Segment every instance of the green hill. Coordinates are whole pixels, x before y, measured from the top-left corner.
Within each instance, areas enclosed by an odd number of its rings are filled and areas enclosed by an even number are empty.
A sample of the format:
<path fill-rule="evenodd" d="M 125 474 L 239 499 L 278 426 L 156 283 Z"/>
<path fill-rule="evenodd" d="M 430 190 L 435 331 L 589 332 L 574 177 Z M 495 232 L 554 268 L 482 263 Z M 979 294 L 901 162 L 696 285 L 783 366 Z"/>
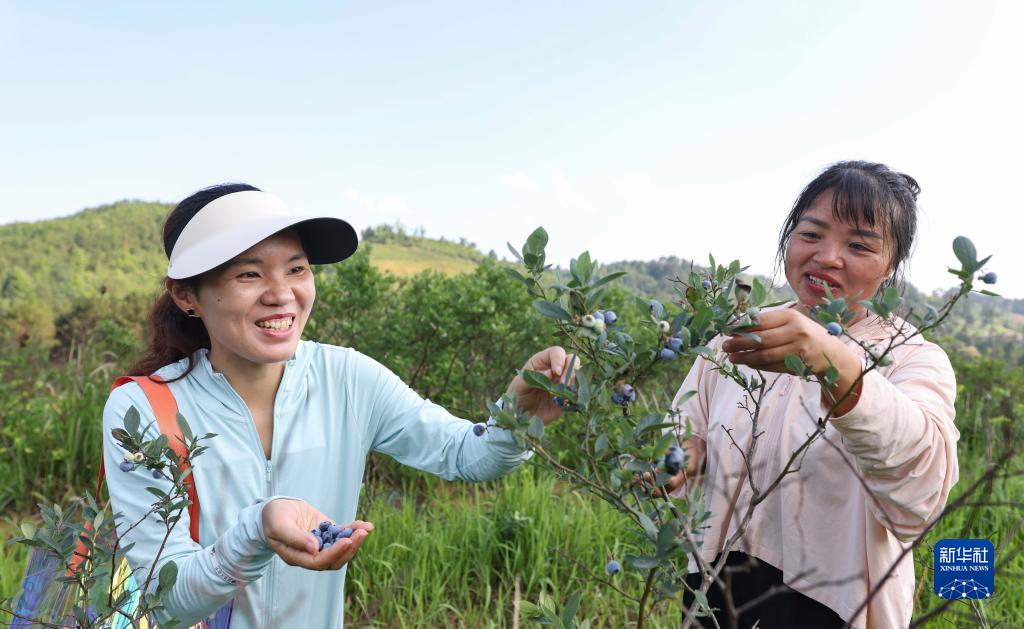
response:
<path fill-rule="evenodd" d="M 161 226 L 172 205 L 128 200 L 89 209 L 64 218 L 0 226 L 0 315 L 7 323 L 4 336 L 22 342 L 35 336 L 47 341 L 56 338 L 66 345 L 93 322 L 109 317 L 134 333 L 147 304 L 160 289 L 167 262 L 161 246 Z M 372 265 L 397 277 L 408 277 L 427 270 L 453 275 L 472 271 L 481 261 L 496 254 L 486 255 L 465 239 L 454 241 L 407 233 L 402 227 L 385 225 L 365 229 L 361 237 Z M 941 336 L 970 355 L 984 354 L 1016 365 L 1024 361 L 1024 299 L 1008 300 L 975 295 L 962 304 L 941 330 Z M 620 284 L 631 293 L 671 301 L 677 298 L 671 279 L 688 277 L 692 263 L 685 258 L 668 257 L 649 261 L 617 261 L 604 264 L 605 272 L 628 271 Z M 926 303 L 941 305 L 942 295 L 927 295 L 908 285 L 906 292 L 907 303 L 919 308 Z M 774 297 L 788 298 L 788 289 L 780 288 Z"/>

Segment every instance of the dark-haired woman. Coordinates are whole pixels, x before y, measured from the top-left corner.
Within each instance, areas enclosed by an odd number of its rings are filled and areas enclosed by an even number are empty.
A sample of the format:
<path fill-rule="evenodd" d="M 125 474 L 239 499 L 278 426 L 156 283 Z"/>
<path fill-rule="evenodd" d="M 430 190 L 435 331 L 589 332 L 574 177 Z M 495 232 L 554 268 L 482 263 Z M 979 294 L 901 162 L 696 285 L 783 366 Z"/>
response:
<path fill-rule="evenodd" d="M 200 506 L 199 543 L 192 541 L 187 513 L 165 542 L 165 528 L 152 516 L 130 531 L 126 528 L 147 514 L 152 500 L 148 485 L 168 490 L 171 481 L 138 471 L 107 474 L 113 511 L 123 513 L 120 528 L 125 543 L 133 543 L 127 559 L 137 569 L 147 569 L 163 544 L 158 570 L 169 560 L 177 562 L 177 581 L 165 599 L 162 617 L 173 616 L 189 626 L 231 601 L 231 627 L 333 627 L 342 625 L 345 568 L 374 526 L 354 520 L 365 460 L 370 450 L 387 454 L 401 462 L 447 478 L 477 481 L 495 478 L 516 468 L 527 456 L 506 432 L 491 425 L 484 430 L 421 398 L 385 367 L 354 350 L 299 340 L 316 298 L 310 265 L 338 262 L 355 252 L 357 241 L 353 227 L 338 218 L 298 216 L 276 197 L 243 184 L 208 188 L 182 201 L 167 217 L 163 241 L 169 261 L 165 292 L 151 310 L 149 348 L 130 374 L 163 378 L 195 434 L 217 433 L 193 468 Z M 131 406 L 138 408 L 151 439 L 157 435 L 152 408 L 139 385 L 131 382 L 112 391 L 104 412 L 105 469 L 117 470 L 126 452 L 111 436 Z M 515 378 L 508 389 L 517 395 L 520 406 L 548 422 L 561 414 L 549 396 Z M 559 379 L 567 365 L 565 351 L 555 346 L 534 355 L 524 366 Z M 352 536 L 322 550 L 310 531 L 326 519 L 353 528 Z"/>
<path fill-rule="evenodd" d="M 673 404 L 692 423 L 694 437 L 685 444 L 690 455 L 687 476 L 702 477 L 702 494 L 711 513 L 700 554 L 706 562 L 716 561 L 743 518 L 752 497 L 751 481 L 761 493 L 780 475 L 793 454 L 816 429 L 816 422 L 852 387 L 852 394 L 833 411 L 824 431 L 796 461 L 795 469 L 757 506 L 745 531 L 726 559 L 731 575 L 731 610 L 740 609 L 737 626 L 782 627 L 907 627 L 913 610 L 914 570 L 912 554 L 903 551 L 940 513 L 958 476 L 954 414 L 955 378 L 944 350 L 918 336 L 903 319 L 881 320 L 857 303 L 896 283 L 908 258 L 916 229 L 917 182 L 882 165 L 865 162 L 840 162 L 826 169 L 803 190 L 785 222 L 779 240 L 779 258 L 796 301 L 761 313 L 757 332 L 761 341 L 743 337 L 716 338 L 713 345 L 718 354 L 751 375 L 759 371 L 766 377 L 750 479 L 744 456 L 752 434 L 746 393 L 714 371 L 710 362 L 698 357 Z M 826 296 L 826 285 L 834 296 L 843 296 L 857 317 L 847 330 L 851 338 L 832 336 L 806 313 Z M 820 377 L 831 362 L 839 369 L 840 379 L 832 388 L 787 374 L 785 355 L 800 355 Z M 881 345 L 894 337 L 899 345 L 892 352 L 893 364 L 865 373 L 866 354 L 854 340 Z M 708 597 L 722 627 L 732 626 L 723 592 L 713 584 Z M 699 574 L 690 574 L 688 584 L 700 588 Z M 871 590 L 880 589 L 865 607 L 860 606 Z M 681 394 L 693 389 L 698 393 L 684 401 Z M 683 473 L 673 483 L 683 486 Z"/>

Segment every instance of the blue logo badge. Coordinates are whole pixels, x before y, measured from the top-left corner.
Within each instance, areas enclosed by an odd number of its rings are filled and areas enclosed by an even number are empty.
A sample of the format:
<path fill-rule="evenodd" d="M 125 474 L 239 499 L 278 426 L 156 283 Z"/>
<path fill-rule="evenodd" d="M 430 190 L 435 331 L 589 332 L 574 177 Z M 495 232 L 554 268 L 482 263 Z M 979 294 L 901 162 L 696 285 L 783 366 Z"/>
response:
<path fill-rule="evenodd" d="M 990 598 L 994 593 L 994 570 L 995 566 L 994 547 L 992 541 L 977 539 L 943 539 L 934 546 L 934 591 L 937 596 L 947 599 L 959 598 L 976 599 Z"/>

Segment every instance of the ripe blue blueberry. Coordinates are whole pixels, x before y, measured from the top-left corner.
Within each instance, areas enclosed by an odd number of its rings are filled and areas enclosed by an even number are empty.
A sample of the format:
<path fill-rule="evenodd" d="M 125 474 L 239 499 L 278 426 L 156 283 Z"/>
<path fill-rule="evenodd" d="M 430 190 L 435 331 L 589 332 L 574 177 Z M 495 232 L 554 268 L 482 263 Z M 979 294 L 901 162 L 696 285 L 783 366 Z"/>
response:
<path fill-rule="evenodd" d="M 605 319 L 605 314 L 602 310 L 598 310 L 593 313 L 593 315 L 597 321 L 598 320 L 608 323 Z"/>
<path fill-rule="evenodd" d="M 840 336 L 843 331 L 842 326 L 837 322 L 831 322 L 827 324 L 826 329 L 829 334 L 835 336 Z"/>
<path fill-rule="evenodd" d="M 345 527 L 341 532 L 340 531 L 339 538 L 350 538 L 353 533 L 353 529 L 349 527 Z"/>
<path fill-rule="evenodd" d="M 158 479 L 162 478 L 162 475 L 160 471 L 161 470 L 155 469 L 153 470 L 152 471 L 152 476 L 154 479 Z"/>
<path fill-rule="evenodd" d="M 681 348 L 682 342 L 681 338 L 677 337 L 673 337 L 669 339 L 668 338 L 667 347 L 678 353 Z"/>
<path fill-rule="evenodd" d="M 478 436 L 482 436 L 485 432 L 486 428 L 484 424 L 478 423 L 473 426 L 473 431 L 474 435 Z"/>
<path fill-rule="evenodd" d="M 331 526 L 331 522 L 329 521 L 322 521 L 319 525 L 318 529 L 322 532 L 324 532 L 328 531 L 329 527 Z"/>
<path fill-rule="evenodd" d="M 331 524 L 328 529 L 328 531 L 332 537 L 336 537 L 341 530 L 341 527 L 335 524 Z"/>
<path fill-rule="evenodd" d="M 326 550 L 330 548 L 333 545 L 332 542 L 327 542 L 322 546 L 321 550 Z"/>
<path fill-rule="evenodd" d="M 614 324 L 617 320 L 617 314 L 613 311 L 609 310 L 604 313 L 604 319 L 606 324 L 610 325 Z"/>
<path fill-rule="evenodd" d="M 679 473 L 684 462 L 684 452 L 680 447 L 673 445 L 668 450 L 664 458 L 664 465 L 666 472 L 673 476 Z"/>
<path fill-rule="evenodd" d="M 712 284 L 710 280 L 706 279 L 704 279 L 701 283 L 703 289 L 705 290 L 709 290 L 712 286 Z"/>
<path fill-rule="evenodd" d="M 676 360 L 678 356 L 676 352 L 666 346 L 665 348 L 662 348 L 659 355 L 662 361 L 668 362 Z"/>
<path fill-rule="evenodd" d="M 618 561 L 613 559 L 608 561 L 605 567 L 605 572 L 610 576 L 616 574 L 621 571 L 621 566 Z"/>
<path fill-rule="evenodd" d="M 626 403 L 626 398 L 623 397 L 623 395 L 617 392 L 613 392 L 611 396 L 611 400 L 613 404 L 620 405 Z"/>
<path fill-rule="evenodd" d="M 990 271 L 983 275 L 981 278 L 982 281 L 987 284 L 995 284 L 998 278 L 997 273 Z"/>
<path fill-rule="evenodd" d="M 124 461 L 119 464 L 119 469 L 123 472 L 132 472 L 135 468 L 135 466 L 132 462 Z"/>

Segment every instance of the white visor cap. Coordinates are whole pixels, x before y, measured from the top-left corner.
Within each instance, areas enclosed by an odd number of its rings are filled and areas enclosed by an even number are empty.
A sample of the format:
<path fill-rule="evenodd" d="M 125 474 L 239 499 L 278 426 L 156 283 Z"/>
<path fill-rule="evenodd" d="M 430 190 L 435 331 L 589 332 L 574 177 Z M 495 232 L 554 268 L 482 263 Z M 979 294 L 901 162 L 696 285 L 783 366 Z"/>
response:
<path fill-rule="evenodd" d="M 350 224 L 340 218 L 325 216 L 306 216 L 295 214 L 278 196 L 260 191 L 241 191 L 219 197 L 200 209 L 186 225 L 177 239 L 170 255 L 167 276 L 172 279 L 182 279 L 195 276 L 219 266 L 268 237 L 286 228 L 294 227 L 298 232 L 310 264 L 327 264 L 344 260 L 356 251 L 358 244 L 356 232 Z"/>

